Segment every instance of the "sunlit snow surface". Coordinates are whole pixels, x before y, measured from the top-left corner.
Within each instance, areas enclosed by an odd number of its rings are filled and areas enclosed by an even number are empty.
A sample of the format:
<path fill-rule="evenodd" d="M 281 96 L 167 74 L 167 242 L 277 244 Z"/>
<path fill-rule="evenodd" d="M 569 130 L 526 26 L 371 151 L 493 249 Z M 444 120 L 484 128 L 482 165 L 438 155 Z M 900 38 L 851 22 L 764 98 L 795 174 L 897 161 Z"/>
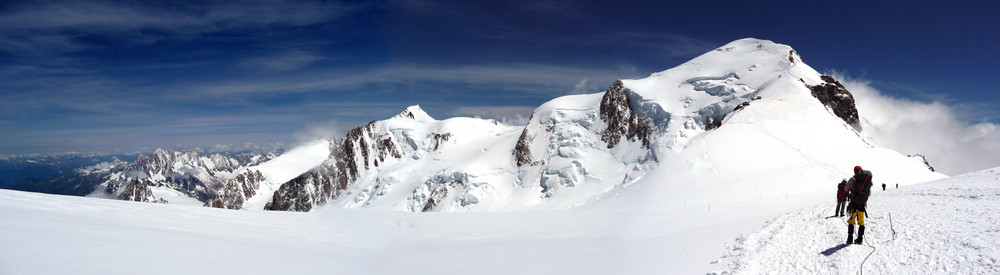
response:
<path fill-rule="evenodd" d="M 890 185 L 886 191 L 877 188 L 868 200 L 865 244 L 845 246 L 847 228 L 845 219 L 832 216 L 835 207 L 833 202 L 790 213 L 773 220 L 755 232 L 742 235 L 728 247 L 719 264 L 723 267 L 720 273 L 759 274 L 808 274 L 829 273 L 844 274 L 865 272 L 871 274 L 995 274 L 1000 270 L 1000 208 L 1000 167 L 956 177 L 898 189 Z"/>
<path fill-rule="evenodd" d="M 198 207 L 128 202 L 0 190 L 0 274 L 293 274 L 307 272 L 347 274 L 635 274 L 702 273 L 714 270 L 729 270 L 741 273 L 855 273 L 871 248 L 854 245 L 826 256 L 821 253 L 843 242 L 845 227 L 842 220 L 830 217 L 834 205 L 832 197 L 810 202 L 754 231 L 763 217 L 785 208 L 767 200 L 728 210 L 725 203 L 709 205 L 636 201 L 626 205 L 606 205 L 559 211 L 446 213 L 416 213 L 361 209 L 326 208 L 307 213 L 226 210 Z M 878 249 L 865 264 L 865 271 L 874 274 L 901 274 L 931 272 L 979 274 L 996 272 L 1000 239 L 997 227 L 1000 217 L 1000 168 L 927 183 L 874 192 L 870 200 L 867 238 Z M 896 236 L 892 241 L 887 217 L 891 212 Z"/>

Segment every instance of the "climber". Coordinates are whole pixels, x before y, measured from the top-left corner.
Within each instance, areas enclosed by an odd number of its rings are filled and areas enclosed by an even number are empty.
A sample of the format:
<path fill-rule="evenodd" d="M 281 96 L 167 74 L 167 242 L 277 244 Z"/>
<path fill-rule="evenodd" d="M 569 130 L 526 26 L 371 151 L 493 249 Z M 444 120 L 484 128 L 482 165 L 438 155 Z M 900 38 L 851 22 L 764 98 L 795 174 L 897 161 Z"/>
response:
<path fill-rule="evenodd" d="M 884 182 L 882 185 L 883 191 L 887 190 L 886 189 L 886 185 Z"/>
<path fill-rule="evenodd" d="M 864 170 L 859 166 L 854 166 L 854 176 L 847 182 L 846 187 L 849 203 L 847 209 L 851 215 L 848 219 L 848 237 L 847 244 L 861 244 L 863 241 L 863 237 L 865 230 L 865 223 L 864 221 L 866 209 L 866 203 L 871 192 L 872 182 L 872 172 Z M 852 241 L 855 223 L 859 225 L 858 238 Z"/>
<path fill-rule="evenodd" d="M 838 190 L 837 193 L 837 205 L 835 211 L 835 215 L 833 216 L 839 217 L 843 217 L 845 214 L 845 209 L 847 198 L 847 193 L 846 186 L 847 180 L 845 179 L 837 185 Z"/>

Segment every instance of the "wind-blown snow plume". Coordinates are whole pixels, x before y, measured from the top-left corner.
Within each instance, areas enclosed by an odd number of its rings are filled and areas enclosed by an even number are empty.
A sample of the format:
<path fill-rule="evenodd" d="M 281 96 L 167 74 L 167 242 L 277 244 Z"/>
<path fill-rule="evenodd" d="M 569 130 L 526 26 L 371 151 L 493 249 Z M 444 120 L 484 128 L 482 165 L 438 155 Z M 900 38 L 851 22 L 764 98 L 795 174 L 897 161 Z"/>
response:
<path fill-rule="evenodd" d="M 319 123 L 310 123 L 305 129 L 294 132 L 294 143 L 288 148 L 296 148 L 317 140 L 324 139 L 334 138 L 343 136 L 345 132 L 339 120 L 335 119 L 331 119 L 327 121 Z"/>
<path fill-rule="evenodd" d="M 460 107 L 455 109 L 451 114 L 455 116 L 467 116 L 486 119 L 493 119 L 500 123 L 507 125 L 520 126 L 526 125 L 528 123 L 528 119 L 534 110 L 534 107 L 524 106 L 477 106 L 475 107 Z"/>

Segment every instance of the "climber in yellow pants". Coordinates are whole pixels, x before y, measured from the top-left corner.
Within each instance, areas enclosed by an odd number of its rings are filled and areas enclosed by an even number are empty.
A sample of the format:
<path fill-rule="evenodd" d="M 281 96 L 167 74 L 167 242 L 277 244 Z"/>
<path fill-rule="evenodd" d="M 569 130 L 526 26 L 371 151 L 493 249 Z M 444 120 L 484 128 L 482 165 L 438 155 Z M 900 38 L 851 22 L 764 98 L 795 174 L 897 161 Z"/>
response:
<path fill-rule="evenodd" d="M 864 228 L 865 225 L 864 218 L 866 213 L 862 210 L 852 209 L 854 211 L 848 220 L 848 225 L 853 225 L 857 224 Z"/>
<path fill-rule="evenodd" d="M 865 221 L 864 223 L 866 203 L 870 194 L 870 189 L 872 185 L 872 175 L 870 171 L 864 170 L 859 166 L 854 167 L 855 176 L 847 182 L 848 197 L 850 201 L 848 207 L 848 212 L 852 214 L 848 220 L 848 235 L 847 244 L 862 244 L 865 230 Z M 859 224 L 858 235 L 857 239 L 853 239 L 854 227 L 855 224 Z"/>

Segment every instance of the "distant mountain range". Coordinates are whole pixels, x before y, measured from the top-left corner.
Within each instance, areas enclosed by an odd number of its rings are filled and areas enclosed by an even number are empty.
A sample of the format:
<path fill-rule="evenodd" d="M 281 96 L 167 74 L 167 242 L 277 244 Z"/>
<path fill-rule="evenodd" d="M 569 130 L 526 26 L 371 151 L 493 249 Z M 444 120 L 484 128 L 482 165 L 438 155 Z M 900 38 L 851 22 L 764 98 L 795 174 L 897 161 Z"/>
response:
<path fill-rule="evenodd" d="M 71 172 L 76 169 L 93 165 L 104 162 L 125 161 L 131 161 L 136 159 L 140 153 L 124 154 L 77 153 L 76 153 L 62 153 L 64 154 L 41 155 L 31 155 L 0 158 L 0 188 L 6 188 L 47 193 L 68 194 L 70 193 L 50 192 L 39 190 L 28 190 L 24 189 L 39 185 L 39 183 L 57 175 Z"/>
<path fill-rule="evenodd" d="M 195 200 L 201 197 L 203 201 L 212 196 L 213 189 L 210 185 L 226 178 L 225 172 L 235 169 L 241 165 L 253 164 L 273 157 L 275 153 L 255 153 L 249 152 L 204 154 L 195 151 L 183 152 L 159 149 L 149 154 L 132 154 L 116 155 L 92 153 L 88 154 L 63 154 L 44 156 L 30 156 L 14 158 L 3 161 L 0 170 L 9 184 L 1 187 L 7 189 L 65 195 L 109 197 L 117 197 L 130 180 L 142 180 L 154 186 L 165 186 Z"/>

